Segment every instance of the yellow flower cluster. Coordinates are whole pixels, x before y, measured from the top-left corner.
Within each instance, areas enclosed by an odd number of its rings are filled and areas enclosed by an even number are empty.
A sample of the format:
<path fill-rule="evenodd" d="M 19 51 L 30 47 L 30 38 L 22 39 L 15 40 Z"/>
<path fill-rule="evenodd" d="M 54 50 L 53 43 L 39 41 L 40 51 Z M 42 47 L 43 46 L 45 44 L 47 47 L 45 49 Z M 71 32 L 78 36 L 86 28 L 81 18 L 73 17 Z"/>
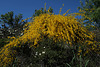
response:
<path fill-rule="evenodd" d="M 74 16 L 68 15 L 68 16 L 57 14 L 59 15 L 50 14 L 52 15 L 48 14 L 42 14 L 38 16 L 37 15 L 34 19 L 34 22 L 32 22 L 25 25 L 27 26 L 28 24 L 28 27 L 24 30 L 23 34 L 24 32 L 24 35 L 18 38 L 16 38 L 8 44 L 5 45 L 0 51 L 0 65 L 2 66 L 8 64 L 10 64 L 14 59 L 15 54 L 16 56 L 16 51 L 13 50 L 12 52 L 12 48 L 15 47 L 19 47 L 23 44 L 28 43 L 26 42 L 33 44 L 30 46 L 38 45 L 38 42 L 41 41 L 42 41 L 43 35 L 44 35 L 50 38 L 54 38 L 53 39 L 55 42 L 60 41 L 62 40 L 66 42 L 67 40 L 67 44 L 73 45 L 72 44 L 72 42 L 83 42 L 81 43 L 85 42 L 89 42 L 87 43 L 92 44 L 92 42 L 90 40 L 93 40 L 93 36 L 94 37 L 92 32 L 87 31 L 85 27 L 80 24 Z M 88 41 L 85 39 L 91 39 Z M 34 41 L 34 45 L 33 43 Z M 81 52 L 80 50 L 79 52 Z"/>
<path fill-rule="evenodd" d="M 41 34 L 46 35 L 50 38 L 51 37 L 53 37 L 54 41 L 59 41 L 63 39 L 64 41 L 68 40 L 67 41 L 71 42 L 76 40 L 76 38 L 80 40 L 84 40 L 84 39 L 88 38 L 92 40 L 93 40 L 93 33 L 89 32 L 78 22 L 77 23 L 77 19 L 72 16 L 68 16 L 56 15 L 42 14 L 39 16 L 34 18 L 34 22 L 33 23 L 29 23 L 28 30 L 27 29 L 24 31 L 24 35 L 20 38 L 24 37 L 22 38 L 27 38 L 25 39 L 21 39 L 26 41 L 23 42 L 26 42 L 28 40 L 32 42 L 33 42 L 33 38 L 35 43 L 33 44 L 36 45 L 37 43 L 42 37 L 40 34 L 43 33 Z M 34 32 L 34 36 L 33 34 Z"/>
<path fill-rule="evenodd" d="M 14 35 L 13 37 L 9 37 L 8 35 L 8 39 L 15 39 Z"/>
<path fill-rule="evenodd" d="M 21 22 L 27 21 L 28 20 L 32 18 L 33 17 L 30 17 L 24 20 L 21 20 Z"/>

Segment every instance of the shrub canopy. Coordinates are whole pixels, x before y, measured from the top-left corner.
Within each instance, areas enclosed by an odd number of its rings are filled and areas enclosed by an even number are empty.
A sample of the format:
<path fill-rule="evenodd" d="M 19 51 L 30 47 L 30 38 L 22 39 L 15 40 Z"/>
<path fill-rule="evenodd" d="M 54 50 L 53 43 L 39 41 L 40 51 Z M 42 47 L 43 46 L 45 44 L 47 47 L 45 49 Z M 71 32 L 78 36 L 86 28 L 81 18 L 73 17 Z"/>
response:
<path fill-rule="evenodd" d="M 33 18 L 33 22 L 30 22 L 25 25 L 26 26 L 28 27 L 26 28 L 25 29 L 22 36 L 17 38 L 16 38 L 8 44 L 7 44 L 1 49 L 0 50 L 0 63 L 1 61 L 0 65 L 2 66 L 3 65 L 7 65 L 12 63 L 15 58 L 17 51 L 12 48 L 18 48 L 22 46 L 20 45 L 25 45 L 25 43 L 29 43 L 29 47 L 30 47 L 34 46 L 33 47 L 40 44 L 37 43 L 40 41 L 42 41 L 43 36 L 50 38 L 52 38 L 54 41 L 55 42 L 63 40 L 66 44 L 66 45 L 70 44 L 70 46 L 73 46 L 73 44 L 78 43 L 82 43 L 82 45 L 84 45 L 88 46 L 92 44 L 93 48 L 97 47 L 96 46 L 93 41 L 94 35 L 93 33 L 88 31 L 87 29 L 86 31 L 86 28 L 80 24 L 74 16 L 68 15 L 67 16 L 58 14 L 59 15 L 49 14 L 42 14 Z"/>

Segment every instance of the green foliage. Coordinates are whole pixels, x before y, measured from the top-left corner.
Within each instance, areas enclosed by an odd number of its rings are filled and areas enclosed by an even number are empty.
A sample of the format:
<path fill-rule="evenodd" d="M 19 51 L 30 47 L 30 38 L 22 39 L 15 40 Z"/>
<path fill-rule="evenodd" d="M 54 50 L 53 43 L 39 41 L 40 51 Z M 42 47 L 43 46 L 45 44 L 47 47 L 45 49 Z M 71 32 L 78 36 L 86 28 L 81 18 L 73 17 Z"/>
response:
<path fill-rule="evenodd" d="M 48 11 L 42 8 L 38 10 L 35 10 L 35 12 L 32 17 L 39 16 L 41 14 L 48 13 L 49 10 L 49 13 L 53 13 L 53 9 L 50 7 Z"/>
<path fill-rule="evenodd" d="M 66 63 L 67 66 L 70 67 L 95 67 L 95 66 L 99 67 L 100 64 L 99 63 L 100 60 L 98 59 L 99 57 L 100 59 L 99 54 L 93 53 L 92 51 L 92 53 L 85 56 L 81 55 L 79 56 L 78 57 L 74 51 L 73 50 L 74 54 L 73 52 L 74 56 L 71 62 L 70 63 Z"/>
<path fill-rule="evenodd" d="M 25 45 L 21 46 L 20 50 L 18 47 L 17 51 L 20 52 L 16 55 L 16 59 L 12 65 L 16 66 L 27 67 L 27 66 L 31 67 L 35 66 L 34 67 L 58 67 L 58 66 L 61 67 L 93 67 L 97 66 L 98 67 L 99 65 L 99 59 L 97 58 L 100 58 L 99 55 L 94 52 L 93 54 L 93 52 L 88 54 L 85 56 L 82 55 L 78 56 L 77 53 L 78 49 L 75 49 L 75 46 L 74 48 L 69 46 L 65 46 L 67 45 L 62 41 L 63 42 L 56 42 L 56 43 L 51 39 L 44 37 L 42 41 L 38 42 L 40 44 L 34 47 L 30 48 L 28 47 L 30 46 L 24 46 L 29 44 L 31 43 L 26 43 Z M 24 53 L 24 51 L 25 49 L 26 50 L 25 52 L 27 53 Z"/>
<path fill-rule="evenodd" d="M 24 21 L 25 22 L 20 21 L 22 20 L 22 14 L 16 15 L 14 17 L 14 15 L 13 11 L 3 14 L 5 15 L 2 14 L 0 17 L 0 23 L 2 26 L 0 29 L 0 34 L 3 34 L 1 35 L 0 36 L 0 47 L 8 43 L 5 42 L 8 40 L 8 41 L 11 40 L 6 38 L 9 36 L 11 37 L 14 36 L 18 36 L 22 33 L 20 32 L 23 31 L 23 27 L 26 22 Z"/>
<path fill-rule="evenodd" d="M 21 21 L 22 19 L 22 14 L 17 15 L 16 14 L 14 18 L 14 14 L 13 11 L 3 14 L 5 15 L 2 14 L 0 17 L 0 24 L 2 24 L 2 31 L 1 29 L 2 33 L 3 34 L 5 34 L 1 37 L 13 36 L 17 36 L 20 35 L 20 34 L 23 29 L 23 25 L 27 22 L 23 22 Z"/>
<path fill-rule="evenodd" d="M 19 61 L 21 62 L 16 61 L 16 62 L 18 66 L 22 63 L 24 63 L 24 64 L 22 64 L 23 67 L 25 63 L 26 63 L 27 67 L 29 64 L 30 67 L 33 66 L 38 67 L 39 64 L 39 67 L 41 66 L 46 67 L 46 66 L 49 67 L 56 67 L 57 66 L 64 67 L 66 64 L 67 63 L 71 62 L 73 56 L 72 49 L 69 48 L 71 47 L 66 46 L 63 41 L 61 42 L 56 42 L 56 43 L 52 40 L 54 39 L 50 39 L 45 37 L 44 39 L 43 37 L 43 40 L 39 42 L 39 46 L 33 47 L 29 49 L 28 50 L 28 51 L 25 51 L 26 52 L 28 52 L 28 54 L 23 53 L 25 52 L 23 51 L 26 50 L 25 46 L 24 46 L 19 49 L 16 50 L 20 53 L 16 56 L 18 61 L 18 59 L 22 60 L 22 58 L 20 58 L 21 56 L 24 57 L 23 59 L 29 58 L 25 61 Z M 29 44 L 31 43 L 26 43 L 26 45 Z M 29 52 L 30 52 L 32 53 L 30 54 Z M 15 65 L 15 64 L 16 63 L 12 64 Z M 32 65 L 30 65 L 31 62 Z M 27 48 L 29 47 L 28 45 Z M 17 57 L 20 56 L 19 58 Z"/>
<path fill-rule="evenodd" d="M 55 43 L 52 39 L 47 38 L 43 38 L 45 39 L 41 42 L 40 41 L 40 45 L 36 48 L 36 52 L 38 52 L 38 54 L 36 57 L 38 61 L 38 57 L 40 62 L 42 59 L 42 63 L 45 63 L 43 65 L 48 67 L 52 67 L 61 66 L 62 67 L 63 65 L 64 67 L 67 62 L 69 63 L 71 60 L 73 56 L 72 54 L 72 50 L 70 49 L 65 45 L 64 45 L 63 41 L 62 43 L 60 42 Z M 43 54 L 44 51 L 46 53 Z M 38 55 L 40 54 L 41 52 L 41 55 Z"/>
<path fill-rule="evenodd" d="M 10 41 L 6 38 L 2 38 L 4 39 L 0 39 L 0 48 L 4 46 L 5 44 L 10 43 L 6 41 Z"/>
<path fill-rule="evenodd" d="M 89 17 L 91 20 L 86 19 L 88 18 L 83 19 L 86 20 L 85 26 L 86 24 L 88 27 L 88 24 L 92 25 L 90 24 L 97 26 L 95 27 L 100 28 L 100 12 L 99 14 L 100 10 L 100 0 L 85 0 L 85 4 L 84 5 L 82 1 L 80 1 L 81 5 L 81 7 L 77 7 L 82 10 L 84 11 L 80 13 L 85 13 L 85 16 Z M 94 23 L 93 24 L 93 22 L 94 22 Z"/>
<path fill-rule="evenodd" d="M 100 29 L 96 30 L 91 31 L 96 35 L 95 40 L 98 42 L 100 42 L 100 30 L 98 30 Z"/>

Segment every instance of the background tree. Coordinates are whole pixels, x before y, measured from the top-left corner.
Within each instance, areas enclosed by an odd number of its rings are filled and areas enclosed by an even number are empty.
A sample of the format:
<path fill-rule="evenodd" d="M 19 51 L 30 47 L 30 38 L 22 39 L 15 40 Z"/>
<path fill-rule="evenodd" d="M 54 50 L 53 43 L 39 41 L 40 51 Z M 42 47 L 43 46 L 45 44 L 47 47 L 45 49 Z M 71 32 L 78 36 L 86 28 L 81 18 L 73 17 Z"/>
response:
<path fill-rule="evenodd" d="M 0 18 L 2 25 L 2 33 L 4 34 L 4 37 L 11 36 L 16 36 L 20 35 L 20 34 L 23 29 L 23 27 L 26 22 L 22 22 L 22 14 L 16 15 L 14 17 L 14 14 L 12 10 L 11 12 L 9 12 L 3 15 L 3 13 Z M 8 31 L 8 33 L 5 33 L 6 32 Z M 5 29 L 7 30 L 4 30 Z M 3 32 L 4 32 L 4 33 L 3 33 Z"/>
<path fill-rule="evenodd" d="M 0 36 L 0 45 L 2 46 L 7 43 L 6 41 L 10 40 L 6 37 L 10 36 L 9 37 L 15 36 L 14 37 L 21 35 L 21 31 L 23 31 L 23 27 L 26 22 L 27 24 L 27 21 L 22 21 L 22 14 L 16 15 L 14 17 L 14 15 L 13 11 L 6 13 L 1 15 L 0 18 L 0 24 L 2 25 L 0 31 L 1 35 Z"/>
<path fill-rule="evenodd" d="M 85 23 L 84 23 L 86 26 L 89 26 L 89 24 L 92 25 L 96 26 L 97 28 L 100 28 L 100 13 L 99 13 L 100 12 L 100 0 L 85 0 L 85 4 L 83 4 L 83 2 L 81 0 L 80 3 L 81 3 L 81 7 L 78 7 L 82 12 L 80 12 L 85 14 L 85 16 L 87 16 L 87 17 L 83 17 L 85 21 Z M 90 18 L 90 20 L 87 19 Z M 87 17 L 89 17 L 87 18 Z M 93 23 L 93 22 L 95 22 Z"/>

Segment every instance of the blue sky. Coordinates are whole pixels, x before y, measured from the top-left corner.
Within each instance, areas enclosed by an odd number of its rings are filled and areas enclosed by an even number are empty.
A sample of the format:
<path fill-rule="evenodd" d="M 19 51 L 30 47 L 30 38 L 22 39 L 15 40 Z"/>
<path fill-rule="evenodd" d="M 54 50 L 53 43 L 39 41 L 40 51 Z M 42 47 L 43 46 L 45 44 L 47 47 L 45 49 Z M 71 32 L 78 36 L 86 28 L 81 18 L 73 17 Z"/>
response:
<path fill-rule="evenodd" d="M 58 14 L 60 9 L 62 6 L 62 4 L 64 4 L 64 8 L 63 6 L 61 14 L 65 12 L 69 9 L 71 9 L 70 12 L 70 13 L 77 12 L 78 12 L 77 6 L 78 8 L 80 5 L 80 0 L 0 0 L 0 15 L 3 14 L 4 14 L 10 11 L 14 11 L 14 14 L 19 14 L 19 13 L 23 14 L 23 19 L 30 17 L 33 15 L 35 9 L 39 9 L 44 8 L 44 4 L 46 3 L 46 8 L 49 9 L 47 8 L 52 7 L 55 14 Z"/>

